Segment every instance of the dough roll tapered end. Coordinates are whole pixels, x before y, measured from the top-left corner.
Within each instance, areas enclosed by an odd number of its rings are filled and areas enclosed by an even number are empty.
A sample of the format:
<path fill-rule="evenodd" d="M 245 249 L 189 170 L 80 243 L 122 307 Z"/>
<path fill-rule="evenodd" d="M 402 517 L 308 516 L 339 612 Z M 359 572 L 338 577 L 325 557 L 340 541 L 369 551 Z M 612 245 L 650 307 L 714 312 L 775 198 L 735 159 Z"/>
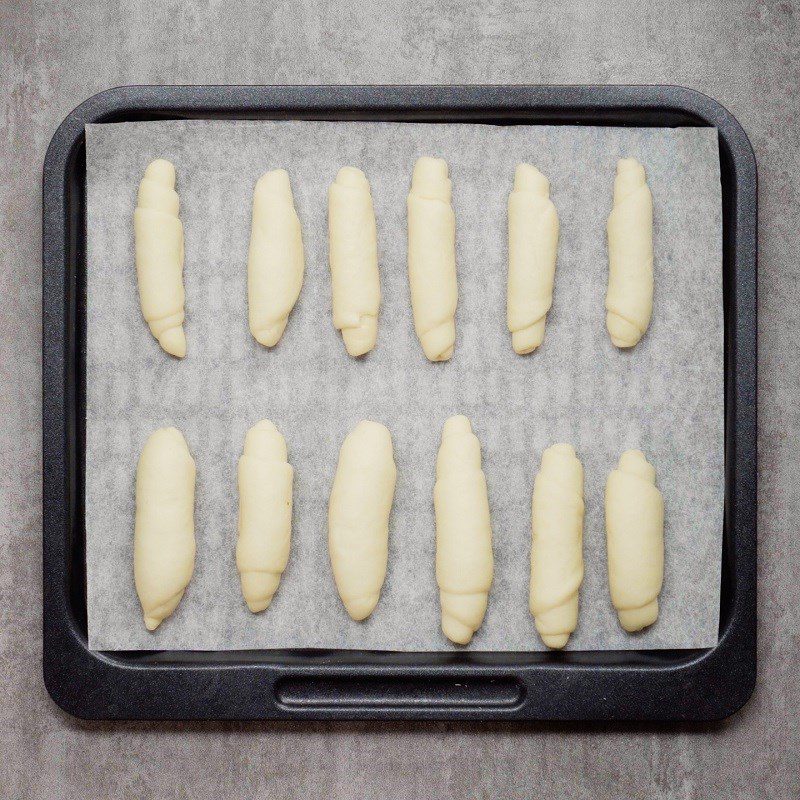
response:
<path fill-rule="evenodd" d="M 283 168 L 266 172 L 258 181 L 254 191 L 251 234 L 248 258 L 248 295 L 249 325 L 252 336 L 262 345 L 272 347 L 279 341 L 286 327 L 289 316 L 299 296 L 304 277 L 304 254 L 300 221 L 296 212 L 288 173 Z"/>
<path fill-rule="evenodd" d="M 377 339 L 377 316 L 366 314 L 358 317 L 353 326 L 342 329 L 342 335 L 347 353 L 353 357 L 359 357 L 371 351 L 375 346 Z"/>
<path fill-rule="evenodd" d="M 455 325 L 454 320 L 457 302 L 457 285 L 455 255 L 455 218 L 451 202 L 451 183 L 446 162 L 441 158 L 421 157 L 415 164 L 410 192 L 407 199 L 408 219 L 408 265 L 415 330 L 427 358 L 432 361 L 446 361 L 453 355 L 455 341 Z"/>
<path fill-rule="evenodd" d="M 361 421 L 348 435 L 342 445 L 329 503 L 329 553 L 335 581 L 340 598 L 352 620 L 361 621 L 370 615 L 378 603 L 386 573 L 388 556 L 388 527 L 396 480 L 396 472 L 391 435 L 385 426 L 371 421 Z"/>
<path fill-rule="evenodd" d="M 545 645 L 555 649 L 562 648 L 577 625 L 580 588 L 584 572 L 582 548 L 584 508 L 583 491 L 583 467 L 570 444 L 556 444 L 544 451 L 539 472 L 535 480 L 532 501 L 532 526 L 530 610 L 535 619 L 535 625 Z"/>
<path fill-rule="evenodd" d="M 184 243 L 183 227 L 179 215 L 179 198 L 175 188 L 175 167 L 165 159 L 157 159 L 148 165 L 139 188 L 134 219 L 137 275 L 141 308 L 152 334 L 167 353 L 180 358 L 186 355 L 186 340 L 183 328 L 185 299 L 183 281 Z"/>
<path fill-rule="evenodd" d="M 493 578 L 492 534 L 486 481 L 481 466 L 480 444 L 466 416 L 458 415 L 446 420 L 437 459 L 434 498 L 436 525 L 436 575 L 440 593 L 443 634 L 457 644 L 468 644 L 482 622 L 487 608 L 488 594 Z"/>
<path fill-rule="evenodd" d="M 154 432 L 145 443 L 138 464 L 136 482 L 136 511 L 134 541 L 134 577 L 146 627 L 152 632 L 173 612 L 181 600 L 193 573 L 195 554 L 194 517 L 195 465 L 183 435 L 176 428 L 163 428 Z"/>
<path fill-rule="evenodd" d="M 265 610 L 271 602 L 288 562 L 290 550 L 292 510 L 293 470 L 288 461 L 285 439 L 271 421 L 265 419 L 253 426 L 246 435 L 243 453 L 238 463 L 238 475 L 240 506 L 236 559 L 244 598 L 250 610 L 255 613 Z"/>
<path fill-rule="evenodd" d="M 355 358 L 374 349 L 377 337 L 377 319 L 380 302 L 380 289 L 378 267 L 376 222 L 369 182 L 362 171 L 353 167 L 342 167 L 329 190 L 329 256 L 332 284 L 332 298 L 334 327 L 341 331 L 347 352 Z"/>
<path fill-rule="evenodd" d="M 664 510 L 662 494 L 655 486 L 655 470 L 640 450 L 629 450 L 622 454 L 617 467 L 609 476 L 606 487 L 605 504 L 609 583 L 612 601 L 624 630 L 635 632 L 654 623 L 659 615 L 658 597 L 662 587 L 664 564 L 664 542 L 663 538 Z"/>
<path fill-rule="evenodd" d="M 614 189 L 613 207 L 607 223 L 609 266 L 608 290 L 606 298 L 607 328 L 614 345 L 621 348 L 634 347 L 642 337 L 650 324 L 653 306 L 653 205 L 651 192 L 647 184 L 644 167 L 633 157 L 618 160 Z"/>
<path fill-rule="evenodd" d="M 532 165 L 523 163 L 517 166 L 513 190 L 508 199 L 508 241 L 509 255 L 507 297 L 507 324 L 512 337 L 512 346 L 518 354 L 523 355 L 531 352 L 541 345 L 544 338 L 546 316 L 552 304 L 553 289 L 559 231 L 559 221 L 555 207 L 549 197 L 550 184 L 546 177 Z"/>

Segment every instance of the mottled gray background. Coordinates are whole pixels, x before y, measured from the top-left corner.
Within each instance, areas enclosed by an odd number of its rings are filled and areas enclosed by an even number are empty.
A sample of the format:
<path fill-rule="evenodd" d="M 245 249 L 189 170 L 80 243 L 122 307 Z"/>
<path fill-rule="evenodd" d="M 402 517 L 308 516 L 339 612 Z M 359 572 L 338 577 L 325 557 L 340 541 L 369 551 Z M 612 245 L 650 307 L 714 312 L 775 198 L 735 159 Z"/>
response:
<path fill-rule="evenodd" d="M 800 640 L 796 511 L 800 497 L 800 402 L 800 238 L 797 209 L 800 172 L 800 4 L 789 2 L 586 0 L 529 4 L 422 0 L 413 4 L 291 1 L 251 4 L 129 1 L 124 2 L 0 2 L 0 282 L 0 407 L 3 417 L 0 457 L 0 796 L 11 798 L 215 798 L 219 797 L 452 798 L 793 798 L 800 794 L 797 658 Z M 739 118 L 755 147 L 760 176 L 760 260 L 759 681 L 751 702 L 728 722 L 703 727 L 393 724 L 378 728 L 365 724 L 91 724 L 70 719 L 49 701 L 41 680 L 40 242 L 41 170 L 45 149 L 57 124 L 75 105 L 94 92 L 120 83 L 189 83 L 459 82 L 678 83 L 708 92 Z"/>

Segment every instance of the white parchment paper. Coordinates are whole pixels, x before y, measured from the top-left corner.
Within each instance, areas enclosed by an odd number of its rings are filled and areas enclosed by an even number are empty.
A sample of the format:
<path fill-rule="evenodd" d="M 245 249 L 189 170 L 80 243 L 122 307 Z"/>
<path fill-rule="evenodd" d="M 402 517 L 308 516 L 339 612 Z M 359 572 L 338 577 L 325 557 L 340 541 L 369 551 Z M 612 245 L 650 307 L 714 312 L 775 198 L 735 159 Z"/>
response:
<path fill-rule="evenodd" d="M 668 129 L 365 123 L 169 121 L 87 126 L 88 268 L 86 515 L 89 644 L 92 649 L 208 649 L 310 647 L 404 650 L 455 650 L 441 634 L 434 564 L 433 491 L 435 458 L 444 419 L 455 412 L 468 415 L 482 444 L 494 529 L 495 575 L 486 618 L 470 649 L 509 651 L 543 649 L 528 611 L 531 490 L 543 448 L 560 440 L 573 443 L 585 467 L 584 571 L 579 626 L 567 645 L 573 650 L 709 647 L 717 642 L 723 505 L 723 330 L 720 178 L 717 133 L 709 128 Z M 393 436 L 399 478 L 390 525 L 389 569 L 380 604 L 365 623 L 351 622 L 337 596 L 327 553 L 327 502 L 341 442 L 349 429 L 365 417 L 385 423 Z M 196 463 L 196 571 L 178 610 L 153 634 L 143 626 L 132 575 L 135 475 L 138 456 L 148 435 L 163 424 L 183 430 Z M 603 513 L 604 481 L 625 448 L 641 447 L 655 466 L 666 509 L 666 566 L 660 618 L 651 629 L 631 637 L 620 628 L 608 594 Z M 406 199 L 414 160 L 424 154 L 443 156 L 450 163 L 456 219 L 459 297 L 455 356 L 445 364 L 427 363 L 413 330 L 406 265 Z M 292 554 L 276 597 L 267 612 L 253 616 L 242 601 L 234 554 L 238 509 L 236 467 L 247 428 L 266 416 L 284 433 L 295 474 Z M 332 324 L 327 244 L 327 188 L 341 165 L 361 166 L 371 182 L 379 237 L 382 301 L 377 348 L 364 359 L 352 360 Z M 507 196 L 519 161 L 533 162 L 549 177 L 561 224 L 554 302 L 542 349 L 524 358 L 514 354 L 505 322 Z M 160 156 L 175 162 L 184 228 L 188 356 L 180 362 L 162 353 L 138 308 L 132 218 L 139 181 L 148 162 Z M 307 271 L 302 292 L 280 344 L 270 351 L 255 343 L 247 327 L 246 268 L 253 186 L 264 170 L 288 168 L 303 229 Z M 650 331 L 631 353 L 614 349 L 604 327 L 607 260 L 605 225 L 611 205 L 616 159 L 633 155 L 645 165 L 655 207 L 655 307 Z"/>

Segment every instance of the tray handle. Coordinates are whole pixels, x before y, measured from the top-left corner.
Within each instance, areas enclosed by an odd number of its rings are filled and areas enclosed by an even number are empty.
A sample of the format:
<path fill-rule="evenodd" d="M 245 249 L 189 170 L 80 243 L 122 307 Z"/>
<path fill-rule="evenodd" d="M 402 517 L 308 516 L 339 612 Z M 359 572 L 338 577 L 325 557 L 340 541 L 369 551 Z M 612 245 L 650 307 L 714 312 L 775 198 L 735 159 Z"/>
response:
<path fill-rule="evenodd" d="M 295 677 L 280 679 L 275 688 L 275 702 L 288 709 L 318 710 L 366 708 L 419 709 L 429 708 L 442 709 L 510 709 L 520 706 L 525 700 L 525 687 L 515 678 L 477 678 L 373 677 L 326 676 L 322 677 Z"/>

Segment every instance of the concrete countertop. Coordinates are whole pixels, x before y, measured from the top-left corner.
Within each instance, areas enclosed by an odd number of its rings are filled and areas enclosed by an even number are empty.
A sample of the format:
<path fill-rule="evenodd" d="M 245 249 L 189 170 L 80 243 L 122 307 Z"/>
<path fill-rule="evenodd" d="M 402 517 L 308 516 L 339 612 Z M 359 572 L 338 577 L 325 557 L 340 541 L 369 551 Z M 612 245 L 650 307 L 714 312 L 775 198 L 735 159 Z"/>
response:
<path fill-rule="evenodd" d="M 0 6 L 0 254 L 0 335 L 3 347 L 0 363 L 0 523 L 0 798 L 324 797 L 329 798 L 593 798 L 791 798 L 800 796 L 798 555 L 800 546 L 794 518 L 800 501 L 800 283 L 799 189 L 800 168 L 800 4 L 789 2 L 567 0 L 545 3 L 420 0 L 416 2 L 274 2 L 84 2 L 5 0 Z M 700 727 L 406 724 L 91 724 L 69 718 L 46 695 L 41 676 L 41 431 L 40 419 L 41 171 L 46 146 L 61 119 L 82 100 L 106 87 L 138 83 L 674 83 L 710 94 L 735 114 L 751 139 L 759 166 L 759 447 L 759 680 L 754 696 L 743 710 L 725 723 Z"/>

